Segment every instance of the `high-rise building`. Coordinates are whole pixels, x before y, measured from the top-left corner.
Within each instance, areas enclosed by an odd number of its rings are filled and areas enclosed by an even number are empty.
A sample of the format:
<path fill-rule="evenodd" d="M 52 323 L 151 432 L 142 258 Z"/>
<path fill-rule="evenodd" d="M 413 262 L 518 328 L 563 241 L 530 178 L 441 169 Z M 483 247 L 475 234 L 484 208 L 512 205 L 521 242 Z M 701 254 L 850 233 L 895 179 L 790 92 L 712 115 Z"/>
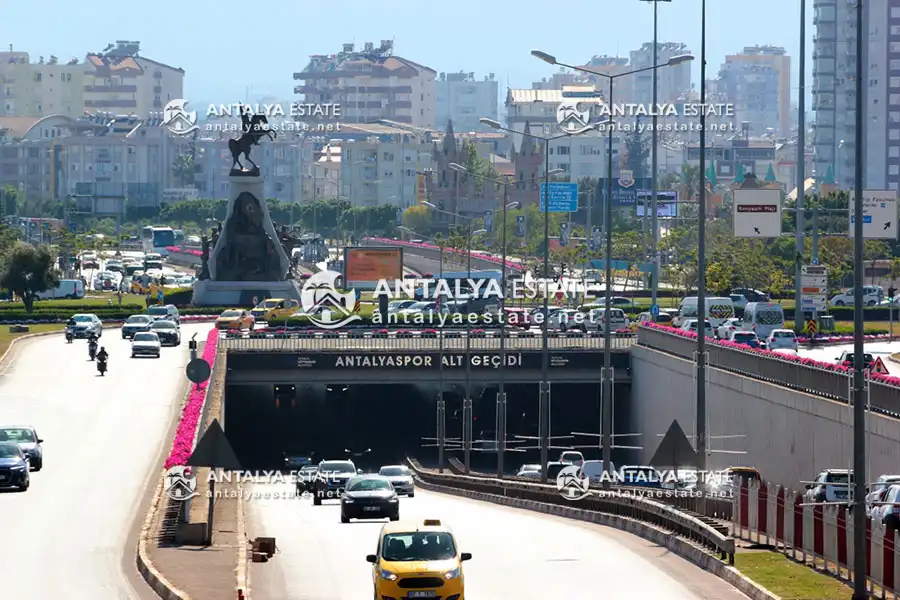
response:
<path fill-rule="evenodd" d="M 657 68 L 657 103 L 675 103 L 691 90 L 691 62 L 687 61 L 676 65 Z M 653 99 L 653 71 L 648 71 L 623 78 L 632 80 L 633 102 L 649 105 Z M 665 65 L 671 58 L 691 54 L 686 44 L 673 42 L 659 42 L 657 46 L 657 65 Z M 648 68 L 653 67 L 653 42 L 646 42 L 639 49 L 630 52 L 631 63 L 628 70 Z"/>
<path fill-rule="evenodd" d="M 479 118 L 498 120 L 499 88 L 493 72 L 481 80 L 477 80 L 474 73 L 440 73 L 437 83 L 436 114 L 436 124 L 438 128 L 446 127 L 447 122 L 452 121 L 457 131 L 486 131 L 490 128 L 480 123 Z"/>
<path fill-rule="evenodd" d="M 118 41 L 101 52 L 87 54 L 83 63 L 75 57 L 63 64 L 54 56 L 32 63 L 28 53 L 14 51 L 0 52 L 0 116 L 37 117 L 55 115 L 78 117 L 84 114 L 101 112 L 150 118 L 153 113 L 160 113 L 169 100 L 183 97 L 184 70 L 140 56 L 140 43 L 135 41 Z"/>
<path fill-rule="evenodd" d="M 744 121 L 750 124 L 749 134 L 753 136 L 767 135 L 786 136 L 790 134 L 791 124 L 791 105 L 790 101 L 791 87 L 790 58 L 782 47 L 766 46 L 744 47 L 741 53 L 727 56 L 720 70 L 716 87 L 734 106 L 735 120 L 743 127 Z"/>
<path fill-rule="evenodd" d="M 394 55 L 392 40 L 383 40 L 377 49 L 372 42 L 366 42 L 362 51 L 357 51 L 352 43 L 344 44 L 340 53 L 327 55 L 312 55 L 308 64 L 302 72 L 294 73 L 294 79 L 303 83 L 294 88 L 294 93 L 302 96 L 302 104 L 340 104 L 340 117 L 327 117 L 345 124 L 375 122 L 381 120 L 389 120 L 421 127 L 434 127 L 436 103 L 436 71 L 407 59 Z M 302 117 L 305 122 L 315 121 L 314 115 Z"/>
<path fill-rule="evenodd" d="M 814 23 L 816 30 L 814 39 L 813 106 L 815 113 L 814 152 L 815 174 L 819 182 L 833 174 L 835 184 L 842 189 L 852 189 L 855 179 L 856 137 L 856 37 L 857 29 L 856 8 L 854 4 L 837 0 L 814 0 Z M 900 184 L 900 0 L 874 0 L 864 4 L 864 49 L 863 64 L 867 66 L 864 143 L 864 186 L 871 189 L 897 189 Z"/>

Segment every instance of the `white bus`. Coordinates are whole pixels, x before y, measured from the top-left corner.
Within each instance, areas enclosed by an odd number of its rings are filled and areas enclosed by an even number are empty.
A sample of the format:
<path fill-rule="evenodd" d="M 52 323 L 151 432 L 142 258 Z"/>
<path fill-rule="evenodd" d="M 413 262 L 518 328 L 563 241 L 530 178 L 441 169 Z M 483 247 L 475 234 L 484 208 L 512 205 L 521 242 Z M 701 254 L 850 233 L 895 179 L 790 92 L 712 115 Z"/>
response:
<path fill-rule="evenodd" d="M 164 226 L 149 226 L 142 229 L 141 238 L 143 250 L 145 254 L 154 253 L 164 256 L 168 255 L 167 247 L 176 245 L 176 238 L 174 230 L 170 227 Z"/>

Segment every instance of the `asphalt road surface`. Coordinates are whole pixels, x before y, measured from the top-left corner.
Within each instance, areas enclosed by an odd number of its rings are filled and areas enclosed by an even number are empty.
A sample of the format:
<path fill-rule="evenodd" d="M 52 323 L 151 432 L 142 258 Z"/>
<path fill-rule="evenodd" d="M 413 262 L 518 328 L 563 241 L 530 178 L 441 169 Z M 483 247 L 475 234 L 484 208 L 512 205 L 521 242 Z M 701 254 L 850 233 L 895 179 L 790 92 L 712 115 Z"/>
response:
<path fill-rule="evenodd" d="M 188 353 L 187 346 L 162 348 L 162 358 L 130 359 L 130 345 L 116 329 L 106 330 L 99 343 L 110 353 L 108 374 L 100 378 L 94 363 L 88 361 L 86 340 L 67 344 L 61 335 L 46 336 L 18 344 L 11 362 L 0 370 L 0 425 L 34 425 L 43 441 L 44 465 L 41 471 L 32 473 L 30 490 L 23 492 L 0 490 L 0 559 L 2 578 L 0 597 L 22 600 L 66 599 L 77 600 L 119 600 L 156 597 L 133 567 L 136 541 L 133 537 L 135 519 L 143 523 L 144 512 L 139 510 L 149 478 L 158 476 L 158 460 L 180 402 Z M 183 339 L 209 330 L 210 324 L 182 326 Z"/>
<path fill-rule="evenodd" d="M 401 520 L 438 518 L 449 524 L 455 531 L 461 551 L 473 553 L 473 559 L 465 564 L 466 596 L 483 600 L 544 600 L 548 598 L 578 600 L 605 598 L 664 598 L 668 600 L 746 600 L 746 596 L 714 576 L 655 545 L 615 529 L 419 490 L 414 499 L 401 498 Z M 251 495 L 247 500 L 248 537 L 273 536 L 280 551 L 267 563 L 253 563 L 251 575 L 254 600 L 358 600 L 372 597 L 371 565 L 364 558 L 375 551 L 379 531 L 385 521 L 340 523 L 338 502 L 328 501 L 316 508 L 309 499 L 258 498 Z M 251 484 L 251 493 L 271 491 L 290 492 L 290 484 Z"/>

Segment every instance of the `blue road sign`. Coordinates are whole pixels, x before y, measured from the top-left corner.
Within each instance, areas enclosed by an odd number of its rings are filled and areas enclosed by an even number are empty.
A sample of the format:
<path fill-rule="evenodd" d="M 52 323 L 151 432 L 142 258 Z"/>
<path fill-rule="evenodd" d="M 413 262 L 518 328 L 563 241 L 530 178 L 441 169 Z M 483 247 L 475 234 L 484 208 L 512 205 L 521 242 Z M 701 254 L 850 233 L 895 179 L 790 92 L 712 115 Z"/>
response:
<path fill-rule="evenodd" d="M 578 184 L 566 182 L 549 183 L 549 212 L 576 212 L 578 209 Z M 545 211 L 546 188 L 548 184 L 541 184 L 541 190 L 540 207 L 541 213 Z"/>
<path fill-rule="evenodd" d="M 660 309 L 658 304 L 655 304 L 651 305 L 650 310 L 651 316 L 655 318 L 658 317 L 660 313 Z"/>
<path fill-rule="evenodd" d="M 866 224 L 871 224 L 872 222 L 872 215 L 864 215 L 863 218 L 863 223 Z M 855 215 L 851 215 L 851 224 L 855 224 Z"/>

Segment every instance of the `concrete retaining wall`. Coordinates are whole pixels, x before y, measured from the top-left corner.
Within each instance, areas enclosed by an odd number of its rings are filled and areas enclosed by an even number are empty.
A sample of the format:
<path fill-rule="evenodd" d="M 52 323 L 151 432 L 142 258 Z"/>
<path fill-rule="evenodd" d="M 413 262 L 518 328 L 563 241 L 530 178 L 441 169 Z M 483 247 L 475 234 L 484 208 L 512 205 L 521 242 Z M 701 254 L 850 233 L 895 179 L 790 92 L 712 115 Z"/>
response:
<path fill-rule="evenodd" d="M 847 405 L 715 369 L 707 369 L 707 393 L 709 449 L 745 451 L 746 455 L 713 453 L 707 458 L 710 469 L 741 465 L 757 467 L 767 481 L 795 489 L 802 489 L 801 481 L 811 481 L 819 471 L 830 468 L 850 468 L 852 436 L 852 413 Z M 696 395 L 695 365 L 689 361 L 637 345 L 632 348 L 631 432 L 643 432 L 642 464 L 648 463 L 672 420 L 676 419 L 689 437 L 694 434 Z M 900 420 L 873 414 L 869 422 L 869 462 L 872 479 L 883 473 L 895 473 L 900 462 Z M 735 439 L 714 439 L 731 435 L 746 435 Z"/>

